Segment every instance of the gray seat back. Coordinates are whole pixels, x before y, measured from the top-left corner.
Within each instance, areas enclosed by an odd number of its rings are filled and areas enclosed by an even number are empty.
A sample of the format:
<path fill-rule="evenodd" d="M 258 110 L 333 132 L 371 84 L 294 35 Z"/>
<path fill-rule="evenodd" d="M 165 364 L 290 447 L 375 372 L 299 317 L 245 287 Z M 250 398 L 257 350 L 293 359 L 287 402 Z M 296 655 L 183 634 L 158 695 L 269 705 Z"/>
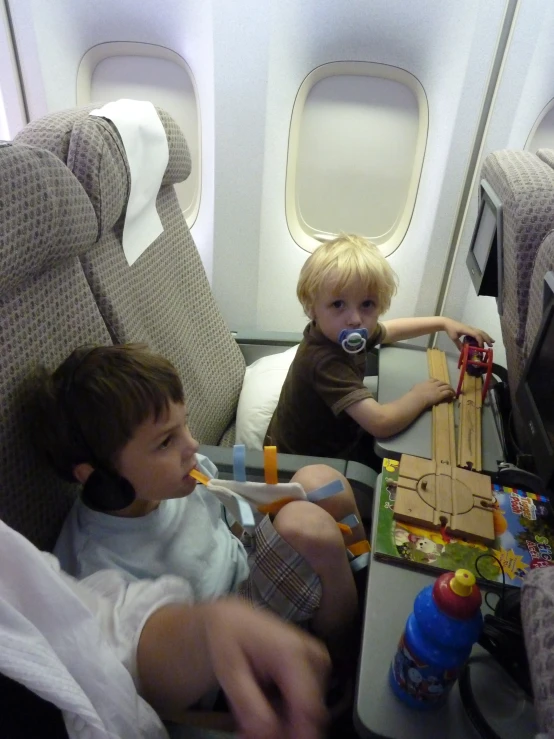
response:
<path fill-rule="evenodd" d="M 482 177 L 490 183 L 503 204 L 503 288 L 502 292 L 503 314 L 501 318 L 502 336 L 506 351 L 509 374 L 510 391 L 513 404 L 516 389 L 521 377 L 524 365 L 524 344 L 532 273 L 537 252 L 546 235 L 554 226 L 554 170 L 535 155 L 525 151 L 497 151 L 486 157 L 482 170 Z"/>
<path fill-rule="evenodd" d="M 543 310 L 544 278 L 547 272 L 554 271 L 554 231 L 551 231 L 544 240 L 540 246 L 536 256 L 531 282 L 527 321 L 525 335 L 523 353 L 525 362 L 531 351 L 542 320 Z"/>
<path fill-rule="evenodd" d="M 78 256 L 94 243 L 98 230 L 98 223 L 89 199 L 78 181 L 58 159 L 48 152 L 25 146 L 14 145 L 0 148 L 0 515 L 1 519 L 27 537 L 40 548 L 48 549 L 53 546 L 64 518 L 75 496 L 76 486 L 60 481 L 54 473 L 37 459 L 30 441 L 29 424 L 26 408 L 27 379 L 37 365 L 42 363 L 53 370 L 77 345 L 88 343 L 112 343 L 86 279 Z"/>
<path fill-rule="evenodd" d="M 554 168 L 554 149 L 541 149 L 537 151 L 537 156 L 543 161 L 551 167 Z"/>
<path fill-rule="evenodd" d="M 202 444 L 218 444 L 234 416 L 245 372 L 244 358 L 224 321 L 213 296 L 200 258 L 177 200 L 173 185 L 187 177 L 190 171 L 190 158 L 186 142 L 180 130 L 167 113 L 157 110 L 166 132 L 169 146 L 169 161 L 156 204 L 164 231 L 131 267 L 127 264 L 121 244 L 123 221 L 129 193 L 130 175 L 125 151 L 118 133 L 110 121 L 89 115 L 90 107 L 52 114 L 31 123 L 17 136 L 15 140 L 48 149 L 68 165 L 88 194 L 98 216 L 100 231 L 98 243 L 82 260 L 84 270 L 114 343 L 141 341 L 171 360 L 177 368 L 183 381 L 191 431 Z"/>

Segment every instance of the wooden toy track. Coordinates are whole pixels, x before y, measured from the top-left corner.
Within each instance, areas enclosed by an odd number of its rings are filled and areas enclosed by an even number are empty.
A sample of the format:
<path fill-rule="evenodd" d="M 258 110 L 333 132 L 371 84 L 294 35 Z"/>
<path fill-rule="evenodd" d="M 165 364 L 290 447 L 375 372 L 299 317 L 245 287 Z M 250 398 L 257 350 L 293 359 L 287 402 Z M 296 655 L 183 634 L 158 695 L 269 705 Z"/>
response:
<path fill-rule="evenodd" d="M 452 403 L 441 403 L 432 407 L 432 426 L 433 430 L 432 449 L 432 457 L 437 463 L 449 465 L 455 468 L 457 459 L 454 426 L 454 409 Z M 437 349 L 428 349 L 427 354 L 430 377 L 449 383 L 449 376 L 445 353 Z"/>
<path fill-rule="evenodd" d="M 482 438 L 481 423 L 482 401 L 482 378 L 470 376 L 467 372 L 463 379 L 462 392 L 459 397 L 460 416 L 458 434 L 458 466 L 471 470 L 482 471 Z"/>
<path fill-rule="evenodd" d="M 433 419 L 432 460 L 401 455 L 394 508 L 394 516 L 397 520 L 428 529 L 441 530 L 444 537 L 466 538 L 475 539 L 488 545 L 495 541 L 494 523 L 492 510 L 494 505 L 490 478 L 475 471 L 481 469 L 481 428 L 482 382 L 480 377 L 474 377 L 466 373 L 463 379 L 463 394 L 460 398 L 460 438 L 458 454 L 456 450 L 453 403 L 443 403 L 433 406 Z M 430 377 L 449 383 L 448 368 L 444 352 L 431 348 L 427 353 Z"/>

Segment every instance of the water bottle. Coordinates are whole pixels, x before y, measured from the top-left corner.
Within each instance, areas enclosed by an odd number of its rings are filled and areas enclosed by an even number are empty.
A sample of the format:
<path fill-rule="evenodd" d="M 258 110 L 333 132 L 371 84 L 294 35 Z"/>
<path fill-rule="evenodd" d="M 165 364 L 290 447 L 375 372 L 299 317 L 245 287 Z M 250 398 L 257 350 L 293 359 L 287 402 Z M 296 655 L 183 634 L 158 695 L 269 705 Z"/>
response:
<path fill-rule="evenodd" d="M 472 573 L 464 569 L 459 569 L 455 573 L 449 572 L 438 577 L 434 584 L 424 588 L 416 597 L 413 610 L 407 621 L 389 672 L 389 682 L 396 696 L 411 707 L 419 709 L 430 709 L 443 704 L 462 667 L 468 658 L 473 645 L 479 638 L 483 623 L 481 612 L 481 594 Z"/>

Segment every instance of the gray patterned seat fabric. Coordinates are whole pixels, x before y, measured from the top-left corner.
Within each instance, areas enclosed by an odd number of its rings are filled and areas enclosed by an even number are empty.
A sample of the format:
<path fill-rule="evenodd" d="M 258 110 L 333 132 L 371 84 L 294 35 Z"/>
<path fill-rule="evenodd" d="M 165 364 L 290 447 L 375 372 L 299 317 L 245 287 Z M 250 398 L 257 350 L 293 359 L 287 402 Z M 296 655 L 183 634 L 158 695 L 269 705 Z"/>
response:
<path fill-rule="evenodd" d="M 525 578 L 522 594 L 522 620 L 534 695 L 534 705 L 537 721 L 540 731 L 547 732 L 549 737 L 554 736 L 554 566 L 534 570 Z"/>
<path fill-rule="evenodd" d="M 58 159 L 48 152 L 24 146 L 0 147 L 0 347 L 0 518 L 43 549 L 52 548 L 77 487 L 62 482 L 36 458 L 28 434 L 28 421 L 25 414 L 26 380 L 40 362 L 53 369 L 80 343 L 111 343 L 86 279 L 78 256 L 94 243 L 98 231 L 97 220 L 89 199 L 78 181 Z"/>
<path fill-rule="evenodd" d="M 543 310 L 543 293 L 544 277 L 548 271 L 554 271 L 554 231 L 551 231 L 544 240 L 540 246 L 536 256 L 531 282 L 528 310 L 527 322 L 524 343 L 524 358 L 526 361 L 530 353 L 542 320 Z"/>
<path fill-rule="evenodd" d="M 541 149 L 537 151 L 537 156 L 543 161 L 551 167 L 554 168 L 554 149 Z"/>
<path fill-rule="evenodd" d="M 554 226 L 554 170 L 534 154 L 521 151 L 497 151 L 486 157 L 482 170 L 482 177 L 489 182 L 503 204 L 503 314 L 501 318 L 502 335 L 507 357 L 510 391 L 513 403 L 524 365 L 524 344 L 532 274 L 536 255 L 540 245 L 548 233 Z M 520 442 L 524 440 L 516 417 L 516 429 Z"/>
<path fill-rule="evenodd" d="M 534 692 L 534 703 L 538 725 L 541 732 L 548 732 L 548 736 L 554 736 L 554 568 L 534 569 L 525 579 L 522 594 L 522 618 L 526 646 Z M 554 238 L 552 210 L 552 193 L 545 193 L 541 185 L 535 207 L 525 206 L 518 219 L 525 231 L 526 247 L 522 256 L 515 255 L 522 263 L 523 286 L 517 300 L 525 302 L 525 324 L 521 344 L 514 340 L 509 346 L 506 342 L 508 366 L 514 361 L 518 362 L 518 380 L 532 347 L 542 320 L 544 275 L 554 268 Z M 554 169 L 554 150 L 540 150 L 537 154 L 541 164 Z M 511 247 L 504 237 L 505 252 Z M 544 179 L 542 170 L 540 176 L 543 185 L 549 181 Z M 534 197 L 536 193 L 531 186 L 530 195 Z M 520 303 L 511 303 L 512 311 Z M 508 293 L 505 285 L 504 296 Z M 520 442 L 524 439 L 520 432 Z M 538 248 L 534 247 L 538 240 Z"/>
<path fill-rule="evenodd" d="M 213 296 L 200 258 L 177 200 L 173 185 L 187 177 L 190 172 L 190 157 L 185 139 L 176 124 L 164 110 L 157 110 L 167 135 L 169 147 L 169 162 L 157 200 L 157 207 L 164 229 L 163 233 L 130 267 L 125 258 L 121 243 L 123 220 L 129 192 L 130 175 L 124 148 L 115 127 L 108 120 L 89 116 L 90 107 L 51 114 L 30 124 L 16 137 L 16 141 L 48 149 L 66 163 L 89 195 L 99 221 L 99 239 L 95 248 L 82 257 L 83 268 L 114 343 L 140 340 L 171 360 L 177 368 L 183 381 L 191 431 L 202 444 L 219 444 L 234 416 L 245 372 L 244 358 L 223 319 Z M 232 433 L 226 435 L 225 443 L 231 443 Z"/>

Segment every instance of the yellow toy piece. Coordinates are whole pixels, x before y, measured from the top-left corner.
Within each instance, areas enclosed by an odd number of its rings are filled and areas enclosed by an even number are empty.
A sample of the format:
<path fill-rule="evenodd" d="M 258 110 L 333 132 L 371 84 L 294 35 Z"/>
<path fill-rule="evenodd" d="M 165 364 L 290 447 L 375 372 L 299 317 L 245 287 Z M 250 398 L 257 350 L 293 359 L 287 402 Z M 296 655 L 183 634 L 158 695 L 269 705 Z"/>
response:
<path fill-rule="evenodd" d="M 277 459 L 277 446 L 264 446 L 264 471 L 266 484 L 270 485 L 274 485 L 278 484 Z"/>

